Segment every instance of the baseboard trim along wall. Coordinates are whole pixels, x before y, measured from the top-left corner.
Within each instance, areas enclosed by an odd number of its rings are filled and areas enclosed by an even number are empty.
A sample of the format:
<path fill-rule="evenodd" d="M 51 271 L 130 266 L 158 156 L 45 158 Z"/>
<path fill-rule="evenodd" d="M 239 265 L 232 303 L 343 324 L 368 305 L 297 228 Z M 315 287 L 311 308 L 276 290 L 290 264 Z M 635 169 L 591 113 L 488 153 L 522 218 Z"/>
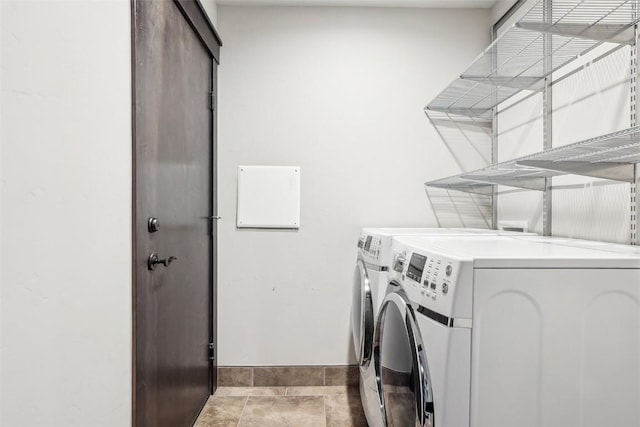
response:
<path fill-rule="evenodd" d="M 224 387 L 231 386 L 241 387 L 266 386 L 357 386 L 359 379 L 359 369 L 356 365 L 342 366 L 319 366 L 314 366 L 237 367 L 218 367 L 218 386 Z"/>

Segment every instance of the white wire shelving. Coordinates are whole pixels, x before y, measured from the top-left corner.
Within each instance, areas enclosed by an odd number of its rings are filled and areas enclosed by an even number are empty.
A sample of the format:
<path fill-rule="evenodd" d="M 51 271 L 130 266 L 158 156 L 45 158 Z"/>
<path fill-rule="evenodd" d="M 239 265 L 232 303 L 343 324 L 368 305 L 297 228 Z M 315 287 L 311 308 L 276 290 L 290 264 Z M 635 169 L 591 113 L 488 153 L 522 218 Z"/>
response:
<path fill-rule="evenodd" d="M 604 42 L 634 44 L 634 25 L 638 22 L 637 0 L 554 0 L 552 11 L 545 10 L 547 1 L 541 0 L 534 4 L 522 18 L 493 42 L 458 78 L 425 107 L 425 112 L 433 111 L 491 120 L 492 111 L 497 105 L 523 91 L 539 91 L 543 89 L 545 77 Z"/>
<path fill-rule="evenodd" d="M 481 169 L 425 183 L 426 186 L 486 195 L 491 194 L 493 185 L 503 185 L 532 190 L 545 191 L 547 178 L 562 175 L 573 174 L 626 182 L 634 182 L 634 164 L 640 163 L 640 125 L 631 128 L 548 150 L 505 162 L 494 164 Z"/>

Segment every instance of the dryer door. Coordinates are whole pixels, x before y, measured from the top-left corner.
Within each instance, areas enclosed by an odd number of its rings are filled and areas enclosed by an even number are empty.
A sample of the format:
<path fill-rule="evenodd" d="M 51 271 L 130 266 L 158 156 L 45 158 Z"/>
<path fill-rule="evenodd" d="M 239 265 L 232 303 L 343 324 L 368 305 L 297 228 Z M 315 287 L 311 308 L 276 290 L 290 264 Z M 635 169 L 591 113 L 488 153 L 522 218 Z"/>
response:
<path fill-rule="evenodd" d="M 355 352 L 358 362 L 361 366 L 369 363 L 371 356 L 374 324 L 373 307 L 372 297 L 370 283 L 365 264 L 362 260 L 358 260 L 354 273 L 353 282 L 353 293 L 351 313 L 352 319 L 352 333 Z"/>
<path fill-rule="evenodd" d="M 379 388 L 382 399 L 387 427 L 434 427 L 434 411 L 432 387 L 425 350 L 413 309 L 402 291 L 388 294 L 383 303 L 378 319 L 374 340 L 374 359 Z"/>

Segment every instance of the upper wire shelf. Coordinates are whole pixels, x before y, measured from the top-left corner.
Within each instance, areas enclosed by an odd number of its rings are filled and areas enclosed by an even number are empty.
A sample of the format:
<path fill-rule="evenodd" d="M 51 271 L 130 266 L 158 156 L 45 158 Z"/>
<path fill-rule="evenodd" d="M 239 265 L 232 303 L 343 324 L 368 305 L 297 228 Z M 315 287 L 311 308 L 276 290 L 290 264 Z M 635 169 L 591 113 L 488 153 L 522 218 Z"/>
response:
<path fill-rule="evenodd" d="M 425 183 L 427 186 L 474 193 L 491 194 L 493 185 L 505 185 L 519 188 L 542 191 L 546 190 L 547 178 L 560 175 L 572 174 L 634 183 L 634 163 L 640 163 L 640 125 L 631 128 L 563 146 L 505 162 L 492 165 L 479 170 Z"/>
<path fill-rule="evenodd" d="M 438 111 L 453 114 L 487 119 L 491 118 L 492 110 L 499 104 L 523 90 L 538 91 L 543 89 L 545 77 L 604 42 L 623 44 L 633 44 L 635 36 L 633 27 L 640 19 L 637 8 L 639 0 L 553 0 L 551 10 L 547 12 L 547 0 L 539 0 L 514 26 L 500 36 L 453 82 L 430 103 L 425 107 L 426 111 Z"/>

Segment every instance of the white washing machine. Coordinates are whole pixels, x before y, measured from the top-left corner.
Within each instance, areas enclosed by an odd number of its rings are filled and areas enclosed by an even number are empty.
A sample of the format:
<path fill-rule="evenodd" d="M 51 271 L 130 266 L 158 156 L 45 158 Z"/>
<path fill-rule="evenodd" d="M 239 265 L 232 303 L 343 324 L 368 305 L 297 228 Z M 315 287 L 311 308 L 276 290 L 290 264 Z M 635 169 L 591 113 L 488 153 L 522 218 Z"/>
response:
<path fill-rule="evenodd" d="M 397 255 L 399 291 L 388 294 L 380 309 L 374 336 L 373 363 L 376 369 L 387 426 L 486 427 L 539 427 L 543 426 L 590 427 L 631 427 L 640 425 L 640 254 L 620 252 L 515 238 L 500 239 L 482 238 L 460 240 L 440 238 L 399 237 L 393 240 Z"/>
<path fill-rule="evenodd" d="M 375 321 L 379 308 L 385 296 L 385 291 L 389 282 L 389 267 L 392 261 L 392 237 L 397 236 L 446 236 L 452 238 L 480 237 L 490 235 L 520 235 L 524 233 L 479 229 L 412 228 L 363 228 L 358 243 L 359 252 L 354 274 L 352 307 L 351 308 L 351 327 L 356 357 L 360 366 L 360 389 L 363 406 L 370 427 L 378 427 L 384 425 L 381 402 L 379 395 L 378 383 L 374 366 L 370 363 L 372 352 Z"/>

